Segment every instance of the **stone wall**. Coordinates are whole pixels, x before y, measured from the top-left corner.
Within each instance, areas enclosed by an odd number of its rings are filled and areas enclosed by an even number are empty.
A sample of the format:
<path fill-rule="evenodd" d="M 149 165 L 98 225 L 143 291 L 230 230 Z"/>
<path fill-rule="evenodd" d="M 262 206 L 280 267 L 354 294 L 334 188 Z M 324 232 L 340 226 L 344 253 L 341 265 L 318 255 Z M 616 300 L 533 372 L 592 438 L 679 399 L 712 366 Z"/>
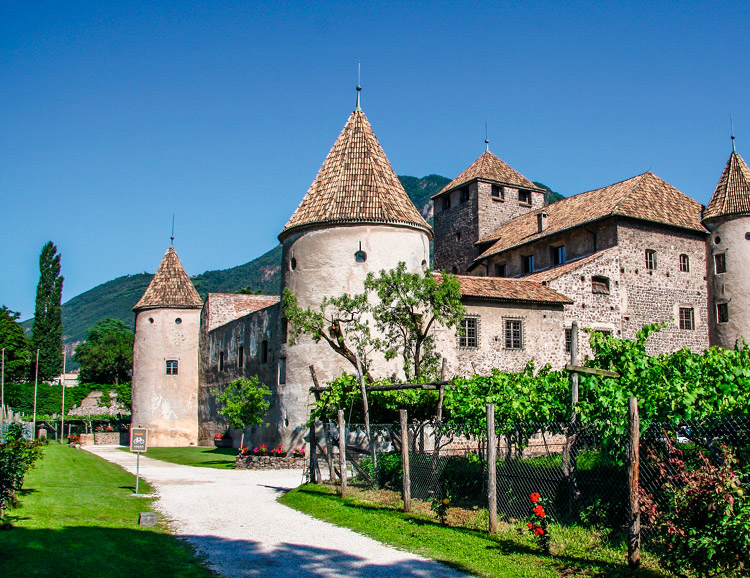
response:
<path fill-rule="evenodd" d="M 284 457 L 258 456 L 251 454 L 246 455 L 238 455 L 235 464 L 235 469 L 250 469 L 254 470 L 267 469 L 303 469 L 309 458 L 301 457 Z"/>
<path fill-rule="evenodd" d="M 659 225 L 623 220 L 618 223 L 618 233 L 621 274 L 621 283 L 624 287 L 625 298 L 621 308 L 623 337 L 633 339 L 637 331 L 647 324 L 666 322 L 668 326 L 649 339 L 648 353 L 653 354 L 676 351 L 685 346 L 698 353 L 709 346 L 709 333 L 707 319 L 706 238 L 704 234 L 674 229 Z M 679 328 L 679 307 L 693 307 L 695 327 L 692 331 Z M 645 253 L 646 249 L 656 251 L 656 267 L 653 271 L 646 268 Z M 689 272 L 680 271 L 680 254 L 688 255 L 689 261 Z"/>
<path fill-rule="evenodd" d="M 226 421 L 218 414 L 214 390 L 223 388 L 236 378 L 256 376 L 272 390 L 271 407 L 265 420 L 275 426 L 279 417 L 278 380 L 280 317 L 280 307 L 278 303 L 229 322 L 210 331 L 204 330 L 208 323 L 202 323 L 200 352 L 201 356 L 200 387 L 199 444 L 211 446 L 214 435 L 226 431 Z M 274 426 L 273 429 L 249 428 L 246 434 L 253 443 L 274 444 L 278 442 Z M 242 432 L 234 430 L 231 435 L 238 447 Z M 240 366 L 240 349 L 242 349 L 242 363 Z"/>

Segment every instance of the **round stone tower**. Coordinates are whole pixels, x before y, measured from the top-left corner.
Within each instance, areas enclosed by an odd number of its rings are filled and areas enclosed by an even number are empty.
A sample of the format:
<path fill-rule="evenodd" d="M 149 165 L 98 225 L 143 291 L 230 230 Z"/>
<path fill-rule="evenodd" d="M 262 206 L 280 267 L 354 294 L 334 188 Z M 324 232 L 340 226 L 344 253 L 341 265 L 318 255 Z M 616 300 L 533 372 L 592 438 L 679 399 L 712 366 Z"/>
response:
<path fill-rule="evenodd" d="M 709 294 L 710 344 L 733 348 L 738 339 L 750 340 L 750 292 L 746 289 L 750 284 L 750 210 L 750 169 L 737 151 L 733 150 L 713 195 L 703 214 L 703 222 L 711 232 L 707 247 Z"/>
<path fill-rule="evenodd" d="M 410 272 L 422 271 L 429 266 L 429 245 L 432 234 L 430 227 L 411 201 L 391 166 L 359 104 L 359 92 L 357 106 L 332 148 L 307 193 L 279 237 L 283 247 L 282 262 L 282 286 L 295 295 L 301 307 L 318 308 L 323 298 L 363 292 L 367 274 L 395 268 L 402 261 Z M 352 372 L 354 368 L 324 342 L 316 343 L 304 336 L 292 347 L 282 333 L 280 356 L 285 375 L 280 377 L 278 385 L 280 437 L 288 439 L 290 432 L 282 429 L 305 423 L 309 412 L 309 388 L 312 384 L 309 366 L 313 364 L 320 382 L 338 377 L 343 371 Z M 383 369 L 373 366 L 375 374 Z"/>
<path fill-rule="evenodd" d="M 155 275 L 144 294 L 133 309 L 136 315 L 133 358 L 132 393 L 132 427 L 149 427 L 149 446 L 164 447 L 196 445 L 198 440 L 198 408 L 199 332 L 202 301 L 185 271 L 174 249 L 169 247 Z"/>

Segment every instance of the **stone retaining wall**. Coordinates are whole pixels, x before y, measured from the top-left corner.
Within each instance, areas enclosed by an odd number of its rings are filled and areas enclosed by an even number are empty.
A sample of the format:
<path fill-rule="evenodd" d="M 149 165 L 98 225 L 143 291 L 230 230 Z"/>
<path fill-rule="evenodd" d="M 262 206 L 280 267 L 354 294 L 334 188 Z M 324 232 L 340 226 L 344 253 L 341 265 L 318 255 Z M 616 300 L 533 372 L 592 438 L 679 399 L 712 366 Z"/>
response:
<path fill-rule="evenodd" d="M 303 469 L 307 459 L 303 457 L 278 457 L 268 456 L 246 455 L 238 455 L 236 460 L 235 469 Z"/>
<path fill-rule="evenodd" d="M 121 439 L 120 432 L 94 432 L 94 445 L 118 445 L 121 443 Z"/>

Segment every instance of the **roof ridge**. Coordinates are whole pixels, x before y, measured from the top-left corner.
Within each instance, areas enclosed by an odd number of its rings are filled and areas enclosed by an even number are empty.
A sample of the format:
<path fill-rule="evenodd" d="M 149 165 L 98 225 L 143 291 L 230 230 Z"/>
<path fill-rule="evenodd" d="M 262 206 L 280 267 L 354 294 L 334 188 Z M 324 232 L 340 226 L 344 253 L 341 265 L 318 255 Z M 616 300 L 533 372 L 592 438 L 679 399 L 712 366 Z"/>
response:
<path fill-rule="evenodd" d="M 170 247 L 166 252 L 157 270 L 141 298 L 133 308 L 133 311 L 158 308 L 202 308 L 203 302 L 186 272 L 174 248 Z"/>
<path fill-rule="evenodd" d="M 438 192 L 430 197 L 434 199 L 447 192 L 478 179 L 492 181 L 517 187 L 533 189 L 539 191 L 543 190 L 492 152 L 487 149 L 465 169 Z"/>

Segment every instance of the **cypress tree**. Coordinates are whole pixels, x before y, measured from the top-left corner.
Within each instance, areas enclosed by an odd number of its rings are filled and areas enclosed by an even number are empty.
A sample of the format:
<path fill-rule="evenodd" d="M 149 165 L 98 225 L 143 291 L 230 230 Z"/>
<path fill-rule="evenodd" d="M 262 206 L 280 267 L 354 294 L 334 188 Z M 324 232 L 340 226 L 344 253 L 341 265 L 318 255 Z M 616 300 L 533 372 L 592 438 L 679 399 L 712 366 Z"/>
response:
<path fill-rule="evenodd" d="M 32 358 L 30 380 L 34 379 L 36 349 L 39 349 L 39 381 L 48 381 L 54 379 L 61 373 L 63 366 L 63 351 L 61 305 L 63 278 L 60 274 L 61 268 L 61 257 L 57 252 L 56 246 L 50 241 L 44 245 L 40 257 L 40 277 L 37 288 L 34 319 L 32 331 Z"/>

